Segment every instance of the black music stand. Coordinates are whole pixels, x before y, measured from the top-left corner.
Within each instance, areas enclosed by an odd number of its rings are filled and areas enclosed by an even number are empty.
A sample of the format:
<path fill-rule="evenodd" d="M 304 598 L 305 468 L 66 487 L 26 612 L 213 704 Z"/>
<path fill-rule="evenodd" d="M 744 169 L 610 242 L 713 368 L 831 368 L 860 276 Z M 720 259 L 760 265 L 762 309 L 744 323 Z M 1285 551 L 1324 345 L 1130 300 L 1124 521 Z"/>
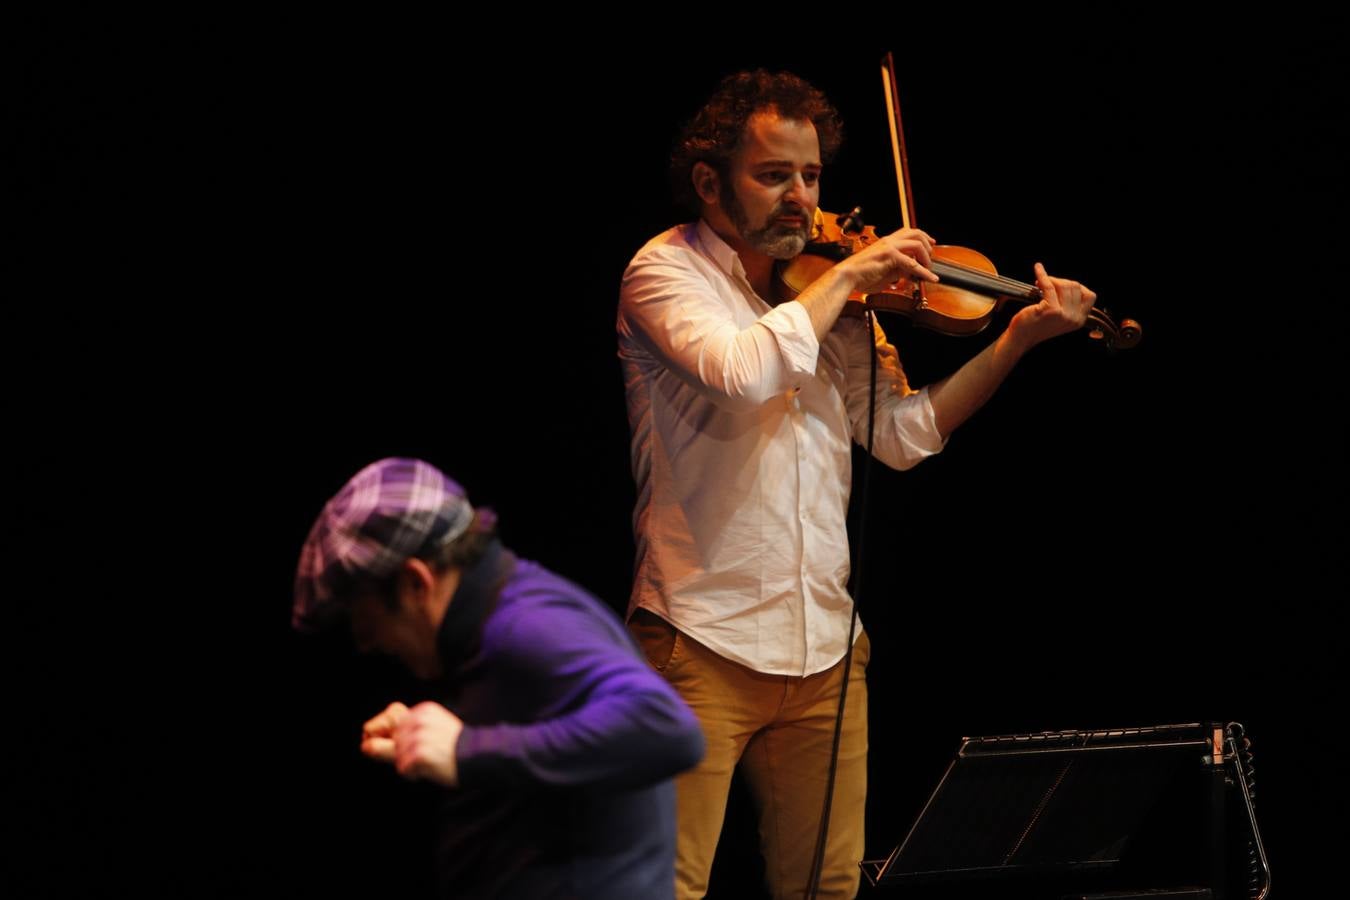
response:
<path fill-rule="evenodd" d="M 907 897 L 1079 898 L 1083 897 L 1224 898 L 1227 877 L 1225 785 L 1229 749 L 1222 726 L 1193 724 L 1093 731 L 1070 731 L 966 739 L 907 835 L 886 860 L 863 862 L 863 873 L 874 886 L 906 887 Z"/>

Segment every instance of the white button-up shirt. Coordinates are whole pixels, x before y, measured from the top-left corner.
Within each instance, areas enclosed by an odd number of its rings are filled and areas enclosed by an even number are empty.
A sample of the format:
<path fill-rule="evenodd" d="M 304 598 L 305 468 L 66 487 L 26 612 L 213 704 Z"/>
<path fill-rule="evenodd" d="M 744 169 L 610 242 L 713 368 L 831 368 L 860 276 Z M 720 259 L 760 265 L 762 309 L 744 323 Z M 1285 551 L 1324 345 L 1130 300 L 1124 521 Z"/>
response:
<path fill-rule="evenodd" d="M 617 327 L 632 438 L 631 459 L 638 492 L 634 520 L 638 556 L 630 608 L 645 607 L 724 657 L 764 673 L 804 676 L 827 669 L 843 657 L 849 622 L 847 509 L 851 478 L 851 439 L 866 443 L 870 355 L 866 324 L 859 318 L 841 317 L 822 344 L 816 339 L 805 307 L 793 301 L 772 308 L 752 290 L 738 255 L 702 221 L 673 228 L 650 241 L 634 257 L 623 277 Z M 880 355 L 875 455 L 891 467 L 905 469 L 943 448 L 926 390 L 911 391 L 893 350 L 878 329 Z"/>

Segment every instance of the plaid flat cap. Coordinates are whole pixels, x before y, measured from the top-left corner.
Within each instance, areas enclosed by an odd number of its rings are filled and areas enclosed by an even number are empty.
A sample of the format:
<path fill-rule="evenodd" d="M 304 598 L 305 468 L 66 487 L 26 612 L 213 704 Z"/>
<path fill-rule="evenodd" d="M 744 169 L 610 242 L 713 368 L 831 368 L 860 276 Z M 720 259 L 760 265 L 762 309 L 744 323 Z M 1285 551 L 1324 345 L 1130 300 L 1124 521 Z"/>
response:
<path fill-rule="evenodd" d="M 406 458 L 385 458 L 362 469 L 325 505 L 312 527 L 302 549 L 295 579 L 292 625 L 305 632 L 315 629 L 339 607 L 336 598 L 359 578 L 382 578 L 392 575 L 407 558 L 431 556 L 468 530 L 475 514 L 462 487 L 426 461 Z"/>

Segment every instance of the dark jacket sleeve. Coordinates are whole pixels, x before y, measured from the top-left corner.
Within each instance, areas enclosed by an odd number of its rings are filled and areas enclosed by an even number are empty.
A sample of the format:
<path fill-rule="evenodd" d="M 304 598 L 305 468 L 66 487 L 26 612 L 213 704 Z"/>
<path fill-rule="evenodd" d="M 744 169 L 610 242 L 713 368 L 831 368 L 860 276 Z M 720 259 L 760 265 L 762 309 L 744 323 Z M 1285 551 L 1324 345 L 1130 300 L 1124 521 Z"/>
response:
<path fill-rule="evenodd" d="M 484 646 L 503 667 L 520 679 L 520 685 L 549 685 L 548 700 L 533 721 L 518 724 L 466 725 L 456 746 L 460 780 L 465 787 L 498 783 L 519 785 L 637 787 L 669 777 L 696 764 L 703 757 L 704 741 L 699 723 L 682 699 L 641 657 L 626 630 L 612 614 L 577 598 L 556 596 L 531 605 L 529 611 L 492 624 L 484 633 Z"/>

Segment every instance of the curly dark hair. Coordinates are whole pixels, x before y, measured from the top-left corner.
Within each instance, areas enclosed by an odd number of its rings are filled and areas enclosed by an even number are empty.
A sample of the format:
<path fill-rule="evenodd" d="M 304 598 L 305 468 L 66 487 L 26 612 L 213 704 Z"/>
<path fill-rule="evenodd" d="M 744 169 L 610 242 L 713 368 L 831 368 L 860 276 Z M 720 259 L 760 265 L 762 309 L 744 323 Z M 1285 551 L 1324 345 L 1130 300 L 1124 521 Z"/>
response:
<path fill-rule="evenodd" d="M 701 211 L 700 200 L 691 183 L 691 174 L 695 163 L 704 162 L 714 169 L 725 184 L 729 174 L 730 160 L 743 135 L 746 124 L 754 113 L 771 110 L 783 118 L 811 121 L 817 131 L 823 162 L 830 162 L 843 139 L 842 122 L 837 111 L 823 93 L 798 76 L 788 72 L 771 73 L 762 68 L 725 77 L 708 101 L 680 132 L 671 154 L 670 174 L 675 200 L 695 214 Z"/>

